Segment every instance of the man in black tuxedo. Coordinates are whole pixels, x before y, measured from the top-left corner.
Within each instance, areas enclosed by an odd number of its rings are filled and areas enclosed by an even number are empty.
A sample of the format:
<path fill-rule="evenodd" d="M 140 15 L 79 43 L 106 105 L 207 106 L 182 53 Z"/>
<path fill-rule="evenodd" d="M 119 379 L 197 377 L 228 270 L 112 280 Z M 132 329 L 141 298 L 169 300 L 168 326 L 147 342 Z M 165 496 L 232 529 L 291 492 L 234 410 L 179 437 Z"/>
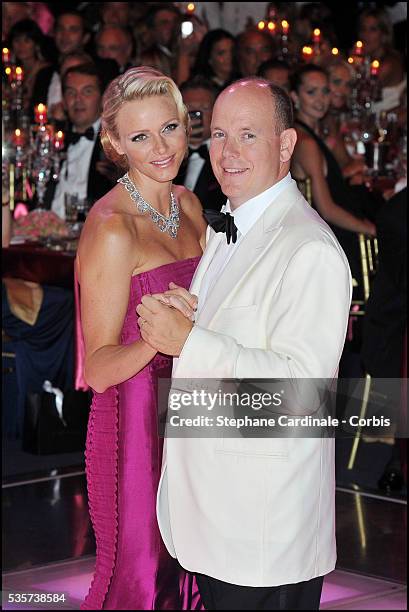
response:
<path fill-rule="evenodd" d="M 63 79 L 63 102 L 72 127 L 67 136 L 67 143 L 66 158 L 62 164 L 58 181 L 51 181 L 48 187 L 45 200 L 45 207 L 50 208 L 60 216 L 65 219 L 64 197 L 66 193 L 77 194 L 79 198 L 86 198 L 92 203 L 101 197 L 114 186 L 116 178 L 116 171 L 114 166 L 105 158 L 99 138 L 102 89 L 99 73 L 93 64 L 84 64 L 67 69 Z"/>
<path fill-rule="evenodd" d="M 196 194 L 204 208 L 219 211 L 226 201 L 226 197 L 222 192 L 212 170 L 209 154 L 210 134 L 210 124 L 213 107 L 217 93 L 213 85 L 205 78 L 198 76 L 182 84 L 180 88 L 184 102 L 191 116 L 192 130 L 189 141 L 189 156 L 182 165 L 178 174 L 174 181 L 177 184 L 182 184 Z"/>

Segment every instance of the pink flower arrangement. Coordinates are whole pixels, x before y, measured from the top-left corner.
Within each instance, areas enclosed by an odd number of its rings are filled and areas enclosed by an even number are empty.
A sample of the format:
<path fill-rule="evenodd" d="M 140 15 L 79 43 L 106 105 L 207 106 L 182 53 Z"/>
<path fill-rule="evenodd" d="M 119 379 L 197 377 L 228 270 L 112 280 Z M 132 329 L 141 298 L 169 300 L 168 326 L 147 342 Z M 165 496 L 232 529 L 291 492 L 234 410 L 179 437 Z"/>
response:
<path fill-rule="evenodd" d="M 40 237 L 55 236 L 67 236 L 69 231 L 64 221 L 52 211 L 38 210 L 33 210 L 25 216 L 20 217 L 15 220 L 15 224 L 13 230 L 13 234 L 17 236 L 23 236 L 27 238 L 35 239 Z"/>

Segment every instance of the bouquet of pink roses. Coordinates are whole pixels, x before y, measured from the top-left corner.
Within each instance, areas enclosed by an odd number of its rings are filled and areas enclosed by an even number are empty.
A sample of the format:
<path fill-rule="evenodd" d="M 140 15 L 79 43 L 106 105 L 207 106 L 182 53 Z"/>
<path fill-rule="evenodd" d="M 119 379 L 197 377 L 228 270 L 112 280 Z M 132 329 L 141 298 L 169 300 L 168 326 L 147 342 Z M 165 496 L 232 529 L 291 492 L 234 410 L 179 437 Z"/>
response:
<path fill-rule="evenodd" d="M 35 239 L 42 237 L 55 236 L 59 236 L 63 237 L 69 235 L 69 230 L 65 223 L 57 214 L 52 211 L 44 210 L 33 210 L 25 216 L 19 217 L 15 222 L 13 230 L 13 234 L 16 236 L 22 236 L 26 238 Z"/>

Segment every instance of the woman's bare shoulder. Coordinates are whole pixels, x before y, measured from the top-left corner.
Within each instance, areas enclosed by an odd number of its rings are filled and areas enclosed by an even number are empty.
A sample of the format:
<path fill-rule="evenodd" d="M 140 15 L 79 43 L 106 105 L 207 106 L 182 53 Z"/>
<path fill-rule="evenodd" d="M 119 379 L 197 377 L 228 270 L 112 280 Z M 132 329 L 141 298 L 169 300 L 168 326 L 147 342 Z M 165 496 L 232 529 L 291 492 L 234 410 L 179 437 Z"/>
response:
<path fill-rule="evenodd" d="M 202 206 L 200 201 L 196 195 L 185 187 L 178 185 L 174 185 L 172 189 L 175 196 L 178 199 L 180 207 L 184 213 L 190 217 L 202 217 Z"/>
<path fill-rule="evenodd" d="M 135 225 L 123 204 L 122 195 L 121 190 L 116 186 L 93 205 L 88 215 L 82 231 L 78 250 L 80 254 L 91 249 L 93 251 L 101 249 L 103 250 L 113 248 L 122 250 L 131 248 L 136 238 L 136 234 Z"/>

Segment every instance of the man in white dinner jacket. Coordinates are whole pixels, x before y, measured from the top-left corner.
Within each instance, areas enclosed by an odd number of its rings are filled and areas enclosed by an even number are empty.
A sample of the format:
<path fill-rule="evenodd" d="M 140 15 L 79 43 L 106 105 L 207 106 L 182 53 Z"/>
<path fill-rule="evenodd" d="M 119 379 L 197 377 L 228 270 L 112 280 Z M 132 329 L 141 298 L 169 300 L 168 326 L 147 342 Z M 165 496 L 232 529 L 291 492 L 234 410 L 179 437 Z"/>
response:
<path fill-rule="evenodd" d="M 351 296 L 351 277 L 346 257 L 329 227 L 306 202 L 288 171 L 296 140 L 290 100 L 283 90 L 262 79 L 248 78 L 230 85 L 217 99 L 213 113 L 210 152 L 213 170 L 228 200 L 224 209 L 234 217 L 237 240 L 227 242 L 225 233 L 208 228 L 206 248 L 189 291 L 199 296 L 195 324 L 175 309 L 168 308 L 151 296 L 145 296 L 137 310 L 143 339 L 162 352 L 176 356 L 173 375 L 176 387 L 179 380 L 208 379 L 279 378 L 336 379 L 346 333 Z M 162 536 L 170 554 L 177 558 L 182 567 L 195 574 L 206 609 L 318 610 L 324 576 L 333 570 L 336 562 L 335 521 L 334 439 L 328 438 L 166 438 L 162 473 L 158 494 L 157 515 Z M 180 295 L 189 300 L 191 295 L 180 290 Z"/>

